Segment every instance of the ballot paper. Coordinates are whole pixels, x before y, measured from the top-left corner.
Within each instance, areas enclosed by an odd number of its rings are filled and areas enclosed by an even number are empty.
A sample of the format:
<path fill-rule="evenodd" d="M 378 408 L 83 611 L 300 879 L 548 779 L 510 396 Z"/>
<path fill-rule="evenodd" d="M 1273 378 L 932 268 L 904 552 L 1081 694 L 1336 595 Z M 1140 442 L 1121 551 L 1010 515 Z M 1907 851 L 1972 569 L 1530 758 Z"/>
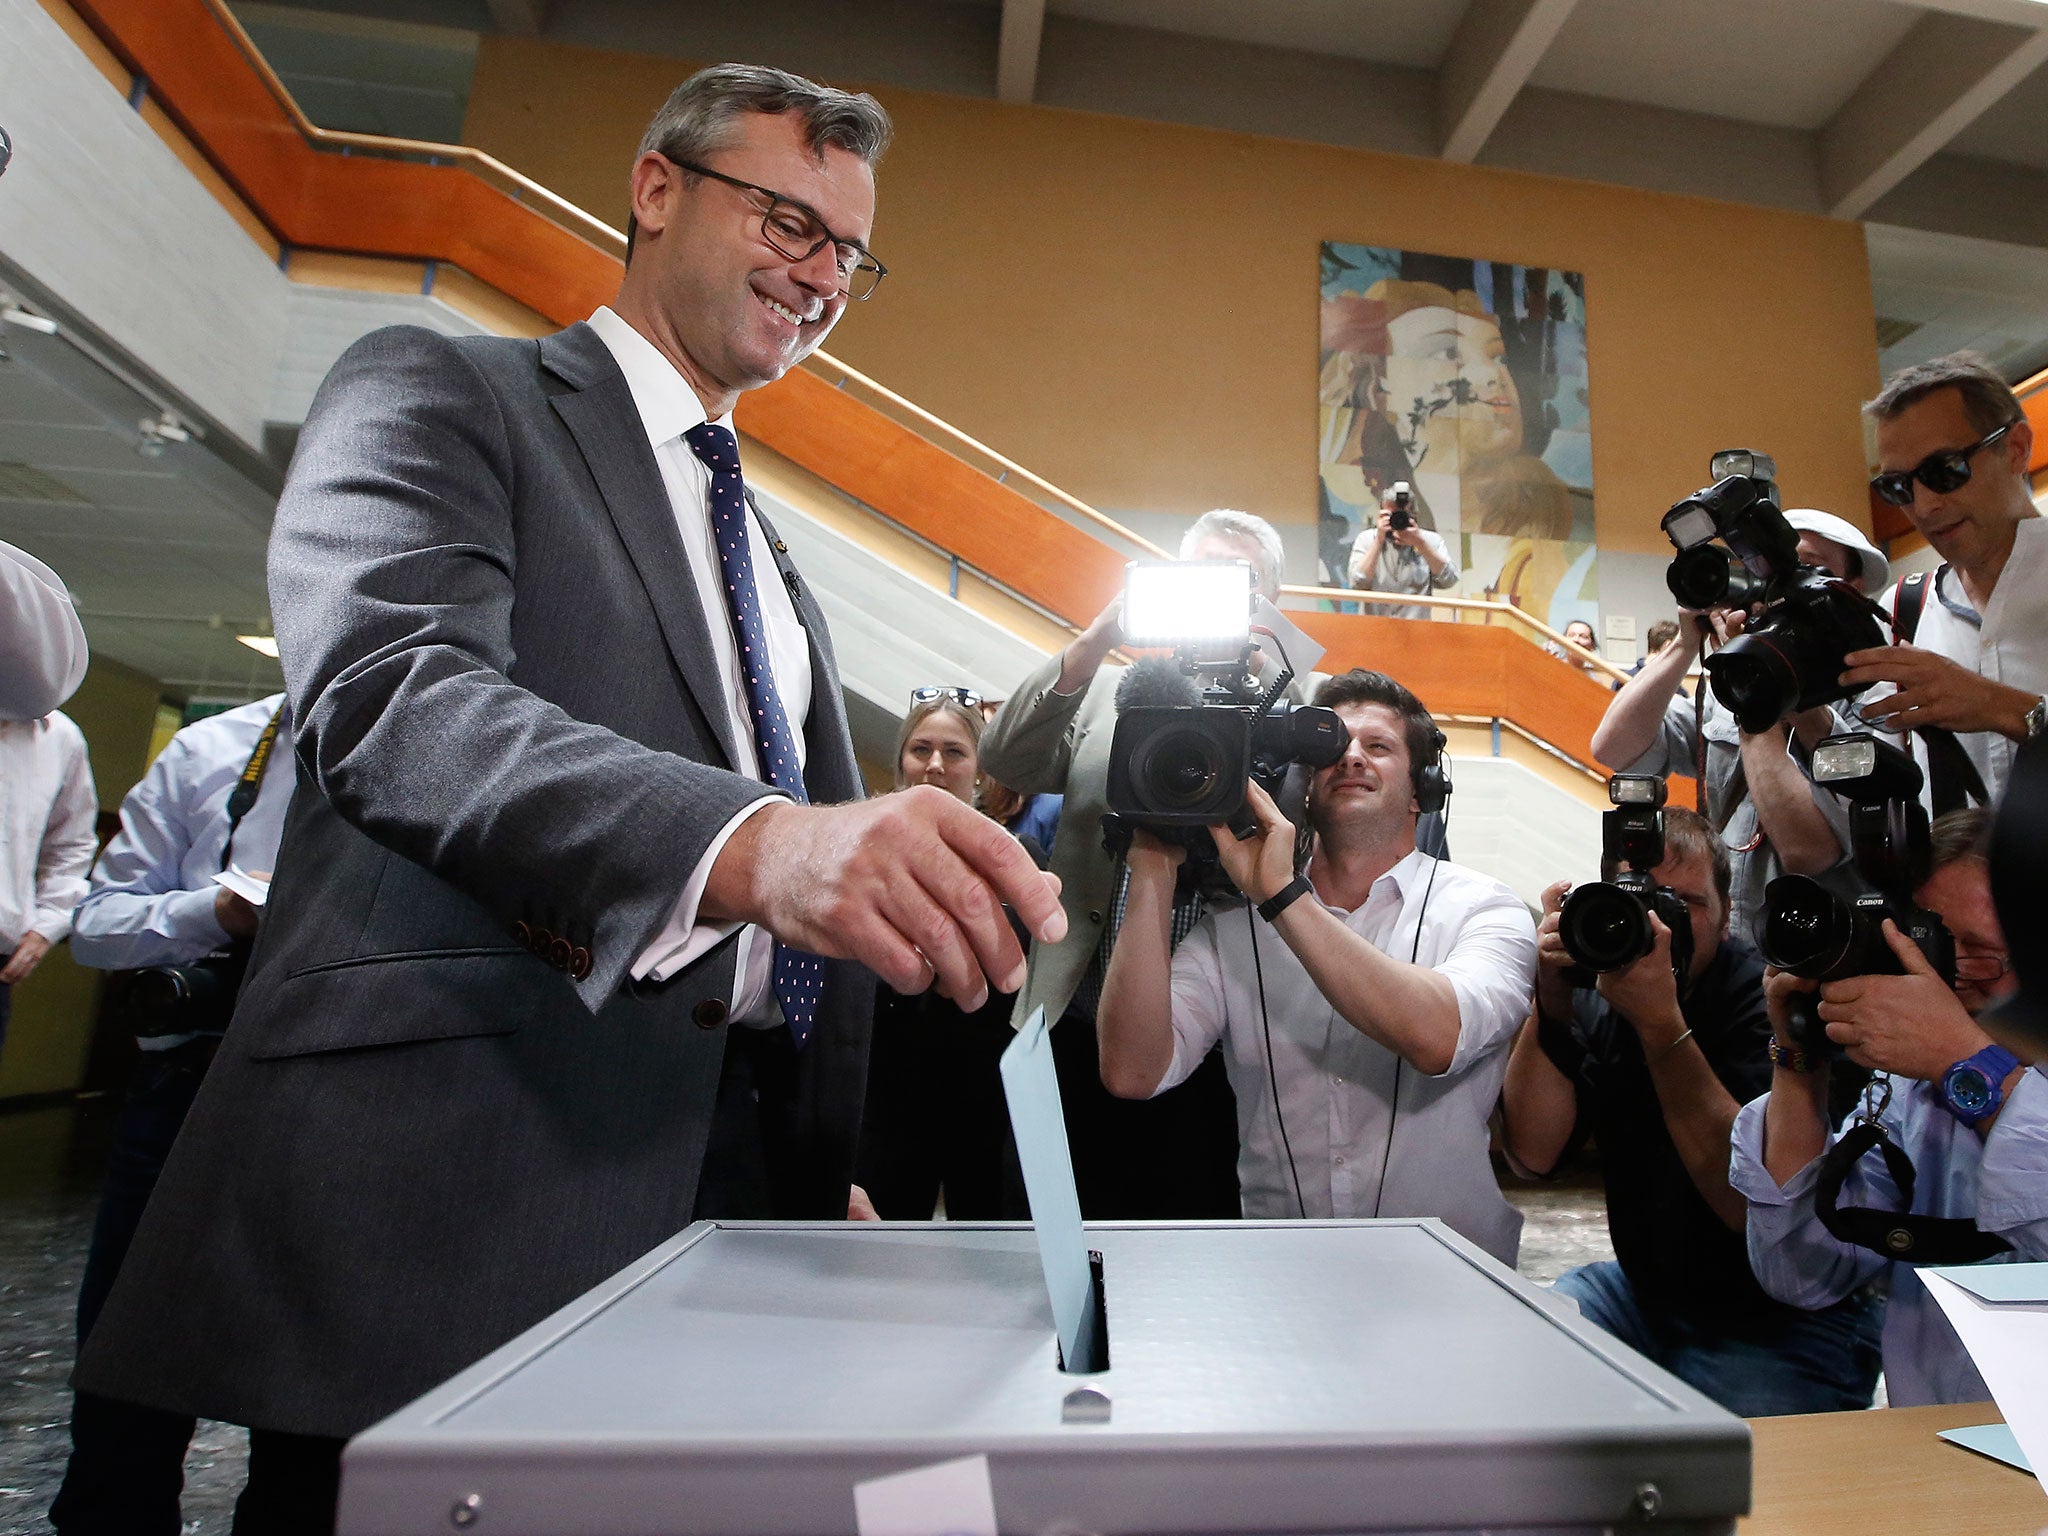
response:
<path fill-rule="evenodd" d="M 1957 1331 L 2038 1480 L 2048 1468 L 2048 1263 L 1975 1265 L 1920 1269 L 1919 1276 Z"/>
<path fill-rule="evenodd" d="M 987 1455 L 973 1455 L 855 1484 L 854 1493 L 858 1536 L 998 1536 Z"/>
<path fill-rule="evenodd" d="M 269 879 L 252 874 L 233 865 L 211 877 L 215 882 L 259 908 L 266 905 Z"/>
<path fill-rule="evenodd" d="M 2033 1469 L 2025 1454 L 2021 1451 L 2009 1425 L 1999 1423 L 1937 1431 L 1939 1438 L 1988 1458 L 2000 1461 L 2023 1472 L 2029 1472 Z"/>
<path fill-rule="evenodd" d="M 1044 1008 L 1035 1009 L 1001 1057 L 1000 1070 L 1035 1233 L 1063 1359 L 1071 1365 L 1085 1360 L 1085 1335 L 1092 1323 L 1094 1287 Z"/>

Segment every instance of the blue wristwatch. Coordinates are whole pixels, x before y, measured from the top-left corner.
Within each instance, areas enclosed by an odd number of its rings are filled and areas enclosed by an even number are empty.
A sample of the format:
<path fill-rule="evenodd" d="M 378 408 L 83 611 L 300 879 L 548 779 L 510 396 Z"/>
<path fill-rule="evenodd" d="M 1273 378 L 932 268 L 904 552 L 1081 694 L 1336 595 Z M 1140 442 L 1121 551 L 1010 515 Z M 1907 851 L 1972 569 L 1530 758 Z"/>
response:
<path fill-rule="evenodd" d="M 2019 1063 L 2014 1054 L 1993 1043 L 1951 1066 L 1941 1078 L 1941 1094 L 1944 1107 L 1964 1124 L 1974 1126 L 1997 1111 L 2002 1104 L 2004 1080 Z"/>

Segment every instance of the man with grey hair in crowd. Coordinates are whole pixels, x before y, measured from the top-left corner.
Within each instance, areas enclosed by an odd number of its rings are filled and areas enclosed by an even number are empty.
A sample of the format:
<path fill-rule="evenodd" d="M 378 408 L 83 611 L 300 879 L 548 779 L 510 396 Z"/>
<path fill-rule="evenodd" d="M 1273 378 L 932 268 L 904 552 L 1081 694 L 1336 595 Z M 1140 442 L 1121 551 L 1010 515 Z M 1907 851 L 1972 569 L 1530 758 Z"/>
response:
<path fill-rule="evenodd" d="M 862 793 L 827 633 L 815 601 L 745 490 L 731 414 L 737 398 L 798 364 L 885 274 L 868 247 L 888 119 L 876 102 L 763 67 L 720 65 L 686 81 L 654 118 L 631 169 L 630 259 L 615 304 L 539 342 L 391 329 L 364 338 L 335 365 L 308 418 L 275 521 L 269 575 L 300 770 L 265 919 L 233 1020 L 80 1363 L 81 1390 L 255 1427 L 236 1532 L 315 1532 L 332 1526 L 342 1441 L 534 1324 L 697 1218 L 864 1214 L 851 1182 L 876 975 L 905 992 L 936 984 L 967 1009 L 1022 981 L 1025 960 L 1002 906 L 1042 940 L 1065 932 L 1053 888 L 1004 829 L 936 788 L 854 805 Z M 174 1487 L 106 1529 L 177 1531 Z"/>
<path fill-rule="evenodd" d="M 1179 1086 L 1147 1102 L 1114 1099 L 1103 1087 L 1097 1066 L 1096 1009 L 1122 910 L 1123 865 L 1104 848 L 1103 829 L 1117 686 L 1124 669 L 1106 662 L 1123 641 L 1120 595 L 1076 639 L 1016 686 L 981 738 L 981 765 L 990 775 L 1021 793 L 1063 793 L 1066 798 L 1050 858 L 1069 924 L 1063 942 L 1036 945 L 1012 1018 L 1018 1028 L 1040 1006 L 1053 1023 L 1052 1040 L 1083 1214 L 1092 1219 L 1233 1219 L 1239 1215 L 1235 1105 L 1220 1058 L 1210 1057 Z M 1243 560 L 1252 567 L 1254 595 L 1278 604 L 1285 553 L 1278 531 L 1266 519 L 1235 509 L 1215 509 L 1194 520 L 1180 543 L 1181 560 Z M 1201 915 L 1198 901 L 1176 908 L 1173 938 L 1184 937 Z M 1280 663 L 1263 650 L 1254 652 L 1253 667 L 1268 677 Z M 1308 683 L 1297 677 L 1289 696 L 1305 702 Z"/>

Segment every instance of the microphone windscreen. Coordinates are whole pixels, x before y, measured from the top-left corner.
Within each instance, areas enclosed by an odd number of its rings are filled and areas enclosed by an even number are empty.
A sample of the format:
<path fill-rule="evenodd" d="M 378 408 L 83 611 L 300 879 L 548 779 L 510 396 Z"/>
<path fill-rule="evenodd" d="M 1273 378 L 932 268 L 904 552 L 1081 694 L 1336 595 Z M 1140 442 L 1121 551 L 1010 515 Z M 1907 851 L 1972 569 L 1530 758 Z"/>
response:
<path fill-rule="evenodd" d="M 1202 702 L 1202 692 L 1171 658 L 1164 657 L 1146 657 L 1129 667 L 1118 684 L 1115 697 L 1115 708 L 1120 712 L 1133 707 L 1160 706 L 1199 706 Z"/>

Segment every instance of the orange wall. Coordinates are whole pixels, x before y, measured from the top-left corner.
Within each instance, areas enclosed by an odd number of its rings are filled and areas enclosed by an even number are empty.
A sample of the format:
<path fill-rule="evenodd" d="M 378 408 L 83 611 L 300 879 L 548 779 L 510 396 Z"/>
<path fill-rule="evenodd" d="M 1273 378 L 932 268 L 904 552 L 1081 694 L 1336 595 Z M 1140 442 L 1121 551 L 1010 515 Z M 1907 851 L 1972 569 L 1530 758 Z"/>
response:
<path fill-rule="evenodd" d="M 1252 136 L 910 91 L 876 91 L 897 120 L 898 140 L 882 167 L 875 247 L 893 274 L 869 306 L 855 306 L 827 345 L 851 364 L 1102 508 L 1184 514 L 1232 504 L 1290 523 L 1316 516 L 1317 242 L 1339 240 L 1578 269 L 1586 274 L 1596 492 L 1601 545 L 1618 550 L 1665 551 L 1656 520 L 1674 499 L 1704 482 L 1709 452 L 1737 444 L 1774 452 L 1789 503 L 1821 505 L 1868 524 L 1860 404 L 1878 385 L 1872 303 L 1861 226 L 1809 215 Z M 690 64 L 504 37 L 483 39 L 464 137 L 596 213 L 624 225 L 627 169 L 642 126 Z"/>

